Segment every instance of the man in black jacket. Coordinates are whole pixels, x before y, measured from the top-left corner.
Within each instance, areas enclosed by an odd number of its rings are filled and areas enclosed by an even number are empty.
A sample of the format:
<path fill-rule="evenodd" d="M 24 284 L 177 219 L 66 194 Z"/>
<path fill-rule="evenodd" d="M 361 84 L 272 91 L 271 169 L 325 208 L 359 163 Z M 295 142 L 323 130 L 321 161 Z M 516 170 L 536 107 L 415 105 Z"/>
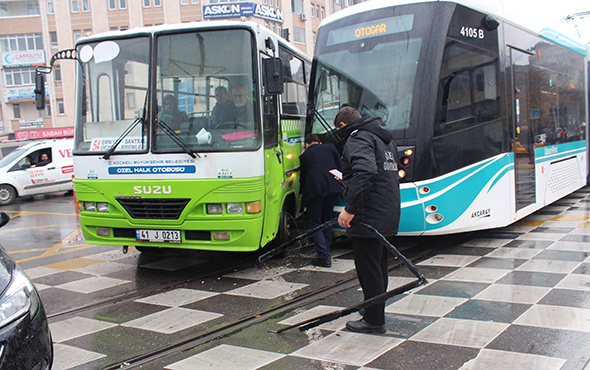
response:
<path fill-rule="evenodd" d="M 316 134 L 308 134 L 305 139 L 306 150 L 299 156 L 301 173 L 300 182 L 300 190 L 302 194 L 301 206 L 307 208 L 307 212 L 309 227 L 311 229 L 331 219 L 334 205 L 340 192 L 340 184 L 329 171 L 335 169 L 340 170 L 340 156 L 333 144 L 321 144 Z M 328 228 L 323 231 L 315 234 L 313 238 L 317 253 L 317 258 L 311 263 L 317 266 L 331 268 L 330 249 L 332 237 L 332 228 Z"/>
<path fill-rule="evenodd" d="M 341 139 L 337 147 L 342 151 L 342 195 L 346 208 L 340 213 L 338 221 L 340 225 L 348 229 L 347 234 L 352 241 L 356 271 L 366 300 L 386 292 L 388 280 L 388 250 L 366 229 L 361 226 L 360 221 L 371 225 L 387 238 L 391 238 L 397 234 L 400 215 L 400 199 L 397 158 L 397 149 L 393 141 L 392 133 L 379 117 L 362 117 L 357 110 L 351 107 L 343 107 L 335 117 L 334 124 L 337 129 L 336 135 Z M 367 308 L 362 320 L 348 322 L 346 326 L 349 330 L 365 333 L 385 333 L 385 302 Z"/>

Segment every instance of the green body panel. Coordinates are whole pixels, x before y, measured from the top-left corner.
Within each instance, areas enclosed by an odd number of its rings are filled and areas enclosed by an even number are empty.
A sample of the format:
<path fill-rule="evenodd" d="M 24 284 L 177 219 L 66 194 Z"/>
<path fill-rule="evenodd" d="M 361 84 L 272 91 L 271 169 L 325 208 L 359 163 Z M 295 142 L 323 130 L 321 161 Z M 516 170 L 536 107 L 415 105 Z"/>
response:
<path fill-rule="evenodd" d="M 127 245 L 232 251 L 251 251 L 260 248 L 264 214 L 268 209 L 265 204 L 265 185 L 263 177 L 246 179 L 142 180 L 96 180 L 74 179 L 74 189 L 79 202 L 108 202 L 110 209 L 110 213 L 80 210 L 80 221 L 85 239 L 91 244 Z M 157 198 L 191 199 L 177 219 L 133 219 L 116 198 L 123 196 L 138 196 L 133 192 L 136 186 L 153 191 L 159 187 L 171 190 L 170 194 L 140 194 L 146 200 Z M 182 243 L 151 242 L 139 242 L 131 237 L 114 237 L 112 229 L 110 236 L 100 236 L 95 233 L 97 228 L 142 229 L 182 230 Z M 255 214 L 236 214 L 227 214 L 225 204 L 229 202 L 241 203 L 261 201 L 263 212 Z M 220 232 L 230 232 L 230 240 L 185 240 L 185 230 Z M 206 214 L 206 203 L 224 203 L 223 214 L 216 215 Z"/>

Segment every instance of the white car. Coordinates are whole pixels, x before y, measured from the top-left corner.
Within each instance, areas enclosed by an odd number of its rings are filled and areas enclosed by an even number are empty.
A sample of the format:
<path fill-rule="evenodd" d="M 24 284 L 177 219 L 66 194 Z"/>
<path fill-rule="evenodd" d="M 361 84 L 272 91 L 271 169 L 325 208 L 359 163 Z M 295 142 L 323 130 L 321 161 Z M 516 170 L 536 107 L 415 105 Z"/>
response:
<path fill-rule="evenodd" d="M 73 191 L 72 178 L 74 173 L 72 153 L 73 139 L 64 140 L 55 140 L 41 141 L 25 145 L 16 149 L 7 155 L 0 159 L 0 205 L 9 205 L 18 197 L 35 195 L 61 191 Z"/>

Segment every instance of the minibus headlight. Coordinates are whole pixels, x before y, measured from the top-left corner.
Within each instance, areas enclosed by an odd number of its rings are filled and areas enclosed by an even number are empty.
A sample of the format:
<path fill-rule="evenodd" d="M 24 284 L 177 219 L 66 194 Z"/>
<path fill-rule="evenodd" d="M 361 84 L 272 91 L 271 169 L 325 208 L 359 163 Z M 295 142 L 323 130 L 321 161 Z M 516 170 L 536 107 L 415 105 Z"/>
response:
<path fill-rule="evenodd" d="M 96 228 L 96 234 L 100 236 L 110 236 L 110 228 Z"/>
<path fill-rule="evenodd" d="M 102 212 L 107 213 L 109 212 L 109 204 L 105 202 L 97 202 L 96 205 L 96 209 L 98 212 Z"/>
<path fill-rule="evenodd" d="M 262 211 L 261 201 L 256 201 L 254 202 L 250 202 L 246 203 L 246 213 L 250 214 L 254 214 L 259 213 Z"/>
<path fill-rule="evenodd" d="M 213 240 L 221 240 L 225 241 L 230 240 L 230 233 L 228 232 L 212 232 Z"/>
<path fill-rule="evenodd" d="M 206 205 L 207 213 L 208 214 L 221 214 L 223 213 L 223 209 L 222 204 L 218 203 L 210 203 Z"/>
<path fill-rule="evenodd" d="M 227 213 L 230 214 L 242 214 L 243 212 L 243 204 L 241 203 L 227 203 Z"/>
<path fill-rule="evenodd" d="M 85 211 L 89 211 L 94 212 L 96 211 L 96 206 L 95 202 L 83 202 L 84 208 Z"/>

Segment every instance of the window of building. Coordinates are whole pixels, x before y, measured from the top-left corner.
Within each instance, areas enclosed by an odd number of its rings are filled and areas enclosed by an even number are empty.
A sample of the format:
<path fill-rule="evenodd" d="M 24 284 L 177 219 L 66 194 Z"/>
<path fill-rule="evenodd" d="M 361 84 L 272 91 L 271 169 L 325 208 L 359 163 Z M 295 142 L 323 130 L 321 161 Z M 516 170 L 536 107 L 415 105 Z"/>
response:
<path fill-rule="evenodd" d="M 268 2 L 269 6 L 273 6 L 273 0 L 269 0 Z"/>
<path fill-rule="evenodd" d="M 77 41 L 82 35 L 81 30 L 75 30 L 73 31 L 74 35 L 74 41 Z"/>
<path fill-rule="evenodd" d="M 27 6 L 27 15 L 39 15 L 40 13 L 38 1 L 34 3 L 28 3 Z"/>
<path fill-rule="evenodd" d="M 305 38 L 305 29 L 301 28 L 294 27 L 293 30 L 293 41 L 299 43 L 303 43 L 304 45 L 306 41 Z"/>
<path fill-rule="evenodd" d="M 0 3 L 0 17 L 7 17 L 8 15 L 8 11 L 7 4 L 5 3 Z"/>
<path fill-rule="evenodd" d="M 12 35 L 0 36 L 0 50 L 3 52 L 28 51 L 33 50 L 43 50 L 43 44 L 41 34 L 20 34 L 16 35 Z"/>
<path fill-rule="evenodd" d="M 146 7 L 151 7 L 151 0 L 143 0 L 143 6 Z"/>
<path fill-rule="evenodd" d="M 90 29 L 85 29 L 83 33 L 84 36 L 87 36 L 92 35 L 92 30 Z"/>
<path fill-rule="evenodd" d="M 189 0 L 180 0 L 180 5 L 187 5 L 189 4 Z"/>
<path fill-rule="evenodd" d="M 321 18 L 322 20 L 325 16 L 325 7 L 322 6 L 321 9 Z"/>
<path fill-rule="evenodd" d="M 276 0 L 276 7 L 279 8 L 281 7 L 281 3 L 280 0 Z"/>
<path fill-rule="evenodd" d="M 65 107 L 64 100 L 62 99 L 56 99 L 57 106 L 57 110 L 58 114 L 62 115 L 65 114 Z"/>
<path fill-rule="evenodd" d="M 75 13 L 79 12 L 79 0 L 72 0 L 71 3 L 72 12 Z"/>
<path fill-rule="evenodd" d="M 90 11 L 89 0 L 82 0 L 82 11 L 84 12 L 88 12 Z"/>
<path fill-rule="evenodd" d="M 21 113 L 20 104 L 13 104 L 13 114 L 15 119 L 20 119 L 21 117 Z"/>
<path fill-rule="evenodd" d="M 116 10 L 116 0 L 109 0 L 108 3 L 108 9 L 111 10 Z"/>
<path fill-rule="evenodd" d="M 62 81 L 61 68 L 61 66 L 59 65 L 54 65 L 53 68 L 53 74 L 56 82 L 57 81 Z"/>
<path fill-rule="evenodd" d="M 46 4 L 47 6 L 47 13 L 49 14 L 53 14 L 55 13 L 54 0 L 47 0 Z"/>
<path fill-rule="evenodd" d="M 55 31 L 50 31 L 49 33 L 51 45 L 51 48 L 58 48 L 58 43 L 57 32 Z"/>
<path fill-rule="evenodd" d="M 191 3 L 193 4 L 197 4 L 200 2 L 197 0 L 191 0 Z"/>
<path fill-rule="evenodd" d="M 9 68 L 4 70 L 5 82 L 6 86 L 14 86 L 29 85 L 34 84 L 35 78 L 35 68 Z"/>
<path fill-rule="evenodd" d="M 315 4 L 311 3 L 311 17 L 314 18 L 315 16 Z"/>
<path fill-rule="evenodd" d="M 126 92 L 127 108 L 130 109 L 134 109 L 136 108 L 135 99 L 135 94 L 132 92 L 128 92 L 127 94 Z"/>
<path fill-rule="evenodd" d="M 118 29 L 118 27 L 114 26 L 116 27 L 110 27 L 110 29 L 108 30 L 113 31 L 117 31 Z"/>
<path fill-rule="evenodd" d="M 160 7 L 161 5 L 161 0 L 153 0 L 154 2 L 154 7 Z"/>
<path fill-rule="evenodd" d="M 303 0 L 291 0 L 292 9 L 293 13 L 299 14 L 304 13 L 304 5 Z"/>
<path fill-rule="evenodd" d="M 122 9 L 126 9 L 127 7 L 127 0 L 120 0 L 119 3 L 119 8 Z"/>
<path fill-rule="evenodd" d="M 120 29 L 122 31 L 128 30 L 129 27 L 127 26 L 121 26 Z"/>

